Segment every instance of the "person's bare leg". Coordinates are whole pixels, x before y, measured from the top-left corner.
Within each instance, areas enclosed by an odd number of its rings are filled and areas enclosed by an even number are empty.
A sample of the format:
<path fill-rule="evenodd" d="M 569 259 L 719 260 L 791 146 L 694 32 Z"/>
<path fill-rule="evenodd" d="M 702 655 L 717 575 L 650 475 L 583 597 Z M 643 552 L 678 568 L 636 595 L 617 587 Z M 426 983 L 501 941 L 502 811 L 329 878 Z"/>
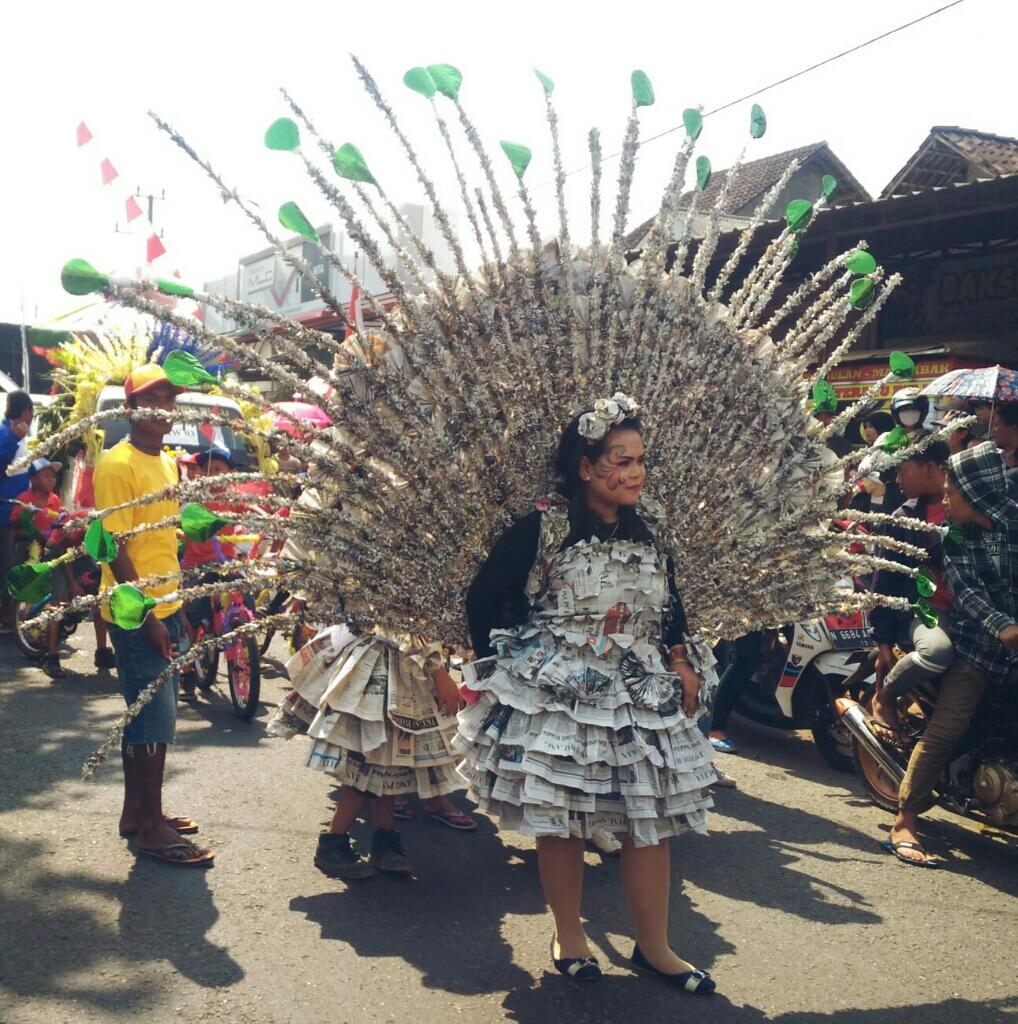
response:
<path fill-rule="evenodd" d="M 156 849 L 180 841 L 180 835 L 166 822 L 162 807 L 162 788 L 167 744 L 138 744 L 122 748 L 125 779 L 125 798 L 120 827 L 122 831 L 136 829 L 138 847 L 145 849 Z"/>
<path fill-rule="evenodd" d="M 335 834 L 343 834 L 349 831 L 364 805 L 367 798 L 365 794 L 349 786 L 343 786 L 328 831 Z"/>
<path fill-rule="evenodd" d="M 372 828 L 377 829 L 383 829 L 390 830 L 394 829 L 394 799 L 390 797 L 376 797 L 372 802 Z"/>
<path fill-rule="evenodd" d="M 919 815 L 916 811 L 900 810 L 889 834 L 889 838 L 892 843 L 903 842 L 912 842 L 922 847 L 922 841 L 917 832 Z M 929 859 L 928 855 L 924 855 L 921 851 L 907 847 L 899 849 L 898 853 L 906 859 L 921 863 Z"/>
<path fill-rule="evenodd" d="M 553 954 L 556 959 L 576 959 L 591 956 L 590 948 L 580 920 L 583 880 L 583 866 L 584 840 L 580 838 L 561 838 L 544 836 L 537 839 L 537 849 L 540 879 L 546 900 L 555 920 L 556 931 Z"/>
<path fill-rule="evenodd" d="M 694 970 L 694 966 L 681 958 L 669 947 L 668 932 L 670 880 L 670 848 L 667 840 L 652 846 L 637 847 L 627 834 L 622 840 L 621 871 L 623 889 L 634 920 L 637 942 L 641 951 L 652 966 L 663 972 L 671 974 Z"/>
<path fill-rule="evenodd" d="M 109 648 L 107 624 L 99 612 L 98 608 L 94 608 L 92 616 L 96 641 L 96 652 Z"/>

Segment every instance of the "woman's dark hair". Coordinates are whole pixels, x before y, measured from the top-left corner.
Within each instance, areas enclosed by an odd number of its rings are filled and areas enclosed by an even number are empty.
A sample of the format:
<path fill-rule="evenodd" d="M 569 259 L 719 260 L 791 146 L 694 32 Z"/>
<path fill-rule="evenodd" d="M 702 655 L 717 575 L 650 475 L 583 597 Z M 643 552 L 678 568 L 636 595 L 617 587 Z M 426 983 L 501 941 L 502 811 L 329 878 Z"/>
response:
<path fill-rule="evenodd" d="M 1018 427 L 1018 402 L 1012 403 L 1000 403 L 996 405 L 994 415 L 999 417 L 1005 424 L 1011 427 Z"/>
<path fill-rule="evenodd" d="M 642 434 L 642 425 L 638 417 L 627 418 L 613 427 L 599 441 L 590 441 L 578 433 L 581 414 L 573 418 L 562 431 L 554 462 L 554 468 L 558 478 L 557 490 L 569 503 L 570 532 L 563 545 L 563 549 L 581 541 L 589 541 L 594 535 L 597 521 L 586 500 L 583 483 L 579 475 L 580 461 L 585 457 L 593 463 L 604 453 L 612 433 L 621 430 L 632 430 Z M 652 540 L 651 534 L 633 507 L 620 505 L 618 539 L 647 542 Z"/>
<path fill-rule="evenodd" d="M 862 420 L 862 426 L 871 426 L 880 434 L 891 430 L 894 425 L 894 421 L 891 415 L 887 412 L 878 410 L 866 415 Z"/>

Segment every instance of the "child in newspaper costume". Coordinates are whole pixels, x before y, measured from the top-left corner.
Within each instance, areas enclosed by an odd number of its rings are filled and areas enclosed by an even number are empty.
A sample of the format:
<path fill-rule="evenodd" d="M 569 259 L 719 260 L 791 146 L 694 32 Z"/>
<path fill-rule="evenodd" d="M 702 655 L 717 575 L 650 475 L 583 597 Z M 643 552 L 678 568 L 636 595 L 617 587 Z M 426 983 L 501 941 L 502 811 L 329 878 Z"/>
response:
<path fill-rule="evenodd" d="M 496 814 L 502 826 L 536 837 L 542 882 L 557 925 L 551 951 L 557 969 L 574 978 L 597 978 L 600 973 L 579 921 L 584 841 L 599 827 L 622 836 L 622 881 L 638 927 L 634 964 L 681 981 L 688 991 L 712 992 L 714 981 L 671 952 L 667 941 L 668 838 L 691 830 L 705 834 L 710 785 L 715 781 L 712 750 L 695 723 L 703 709 L 713 658 L 687 641 L 685 615 L 673 580 L 673 562 L 659 542 L 644 503 L 636 512 L 646 472 L 637 404 L 620 393 L 566 426 L 556 460 L 563 500 L 547 499 L 501 536 L 468 595 L 468 614 L 478 660 L 465 668 L 465 693 L 470 706 L 460 714 L 456 748 L 465 756 L 460 768 L 482 810 Z"/>
<path fill-rule="evenodd" d="M 393 827 L 393 800 L 416 792 L 426 802 L 431 816 L 462 831 L 474 830 L 475 824 L 449 801 L 447 795 L 462 786 L 451 751 L 458 695 L 440 647 L 408 643 L 402 647 L 378 635 L 357 636 L 344 624 L 323 629 L 286 664 L 294 689 L 287 694 L 268 726 L 269 733 L 287 738 L 304 732 L 313 740 L 307 766 L 333 775 L 343 786 L 330 829 L 320 836 L 314 863 L 326 874 L 348 880 L 370 877 L 376 870 L 402 874 L 414 873 L 403 851 L 399 833 Z M 366 861 L 354 850 L 348 830 L 368 799 L 372 798 L 373 837 L 370 856 Z"/>

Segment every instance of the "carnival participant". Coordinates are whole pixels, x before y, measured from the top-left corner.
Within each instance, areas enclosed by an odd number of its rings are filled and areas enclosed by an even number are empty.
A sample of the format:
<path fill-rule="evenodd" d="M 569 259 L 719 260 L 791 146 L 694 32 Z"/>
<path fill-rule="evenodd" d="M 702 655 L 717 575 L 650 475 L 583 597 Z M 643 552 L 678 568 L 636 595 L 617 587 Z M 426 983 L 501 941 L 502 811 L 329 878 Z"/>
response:
<path fill-rule="evenodd" d="M 899 813 L 884 847 L 910 866 L 935 867 L 941 863 L 924 850 L 918 832 L 919 816 L 933 805 L 933 789 L 958 740 L 963 736 L 988 686 L 1000 686 L 1018 666 L 1018 504 L 1007 497 L 1003 458 L 990 442 L 953 455 L 947 461 L 946 503 L 948 520 L 962 529 L 962 540 L 945 546 L 945 579 L 955 598 L 947 628 L 955 650 L 955 659 L 942 678 L 933 715 L 910 757 L 908 769 L 899 791 Z"/>
<path fill-rule="evenodd" d="M 1006 466 L 1005 474 L 1008 482 L 1009 493 L 1012 500 L 1018 500 L 1018 468 L 1015 468 L 1015 461 L 1018 454 L 1018 403 L 999 403 L 995 410 L 991 427 L 992 440 L 1004 451 Z"/>
<path fill-rule="evenodd" d="M 114 534 L 154 524 L 179 512 L 176 498 L 135 505 L 131 502 L 179 483 L 176 462 L 162 448 L 163 438 L 171 427 L 177 394 L 185 389 L 174 386 L 159 365 L 147 364 L 133 370 L 124 382 L 125 403 L 130 409 L 157 410 L 165 414 L 131 420 L 130 435 L 103 455 L 96 468 L 94 480 L 97 510 L 126 505 L 108 513 L 103 524 Z M 214 855 L 181 835 L 198 829 L 190 818 L 162 814 L 162 787 L 167 746 L 174 741 L 178 682 L 174 679 L 157 690 L 154 697 L 123 731 L 122 753 L 125 789 L 119 828 L 121 836 L 136 838 L 138 853 L 170 865 L 187 867 L 212 865 Z M 180 600 L 158 603 L 138 630 L 123 629 L 114 624 L 107 606 L 104 610 L 116 657 L 117 671 L 125 702 L 129 705 L 162 673 L 174 655 L 181 635 Z M 176 532 L 173 526 L 141 531 L 119 545 L 115 560 L 103 566 L 101 587 L 104 591 L 119 584 L 179 571 Z M 145 587 L 149 597 L 163 597 L 176 590 L 177 581 Z"/>
<path fill-rule="evenodd" d="M 12 506 L 9 499 L 24 491 L 28 485 L 28 473 L 23 472 L 8 476 L 7 471 L 9 466 L 27 452 L 27 437 L 34 414 L 34 406 L 31 398 L 25 391 L 15 391 L 7 394 L 5 416 L 0 428 L 0 631 L 10 631 L 13 627 L 13 606 L 6 585 L 8 572 L 17 562 L 14 550 L 15 535 L 11 523 Z"/>
<path fill-rule="evenodd" d="M 875 723 L 880 728 L 894 732 L 899 726 L 898 700 L 923 681 L 938 677 L 950 666 L 954 653 L 949 635 L 941 625 L 928 625 L 913 613 L 878 604 L 869 614 L 878 648 L 875 691 L 872 707 Z M 907 499 L 892 515 L 942 525 L 946 511 L 943 498 L 949 449 L 945 442 L 935 441 L 901 461 L 897 468 L 897 483 Z M 929 603 L 941 616 L 949 612 L 953 599 L 943 577 L 943 549 L 939 534 L 921 532 L 893 526 L 886 531 L 887 536 L 927 549 L 929 556 L 925 562 L 910 561 L 892 550 L 880 550 L 881 557 L 917 567 L 924 564 L 933 575 L 936 589 Z M 903 574 L 883 569 L 874 574 L 874 593 L 895 597 L 909 597 L 915 590 L 914 582 Z M 908 652 L 896 662 L 893 651 L 896 645 Z"/>
<path fill-rule="evenodd" d="M 402 875 L 415 874 L 394 824 L 393 801 L 417 793 L 428 806 L 447 806 L 449 793 L 462 788 L 450 746 L 460 694 L 448 671 L 441 648 L 407 637 L 401 644 L 378 635 L 357 636 L 345 624 L 322 630 L 286 664 L 294 689 L 286 695 L 266 729 L 270 734 L 288 738 L 303 732 L 313 740 L 307 765 L 336 777 L 342 788 L 329 829 L 319 836 L 313 863 L 326 875 L 348 881 L 364 879 L 380 872 Z M 373 826 L 370 854 L 365 858 L 359 853 L 348 832 L 369 801 Z"/>
<path fill-rule="evenodd" d="M 550 951 L 556 970 L 579 981 L 602 976 L 581 923 L 584 841 L 599 824 L 622 837 L 621 881 L 635 921 L 636 941 L 630 963 L 686 991 L 708 995 L 716 982 L 671 950 L 668 939 L 670 837 L 692 830 L 705 833 L 713 752 L 696 725 L 701 680 L 685 642 L 686 623 L 669 556 L 657 544 L 649 516 L 637 510 L 647 473 L 637 404 L 622 394 L 573 419 L 563 431 L 556 456 L 559 492 L 502 534 L 469 590 L 467 609 L 476 661 L 465 668 L 469 706 L 461 713 L 456 745 L 465 758 L 459 767 L 481 809 L 499 817 L 501 827 L 536 837 L 541 883 L 555 922 Z"/>

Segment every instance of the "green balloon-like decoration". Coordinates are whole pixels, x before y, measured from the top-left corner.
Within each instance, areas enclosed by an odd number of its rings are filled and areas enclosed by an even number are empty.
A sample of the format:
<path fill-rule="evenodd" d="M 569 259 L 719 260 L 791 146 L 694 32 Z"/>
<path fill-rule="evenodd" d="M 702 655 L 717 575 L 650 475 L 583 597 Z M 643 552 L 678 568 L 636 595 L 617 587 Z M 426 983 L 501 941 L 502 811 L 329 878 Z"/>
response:
<path fill-rule="evenodd" d="M 518 180 L 522 182 L 524 174 L 532 158 L 532 152 L 527 146 L 514 142 L 502 140 L 500 146 L 508 159 Z"/>
<path fill-rule="evenodd" d="M 635 107 L 642 107 L 654 105 L 655 100 L 654 90 L 647 74 L 641 70 L 634 70 L 631 75 L 631 85 L 633 102 Z"/>
<path fill-rule="evenodd" d="M 844 267 L 854 274 L 861 275 L 865 275 L 873 273 L 877 269 L 877 264 L 875 259 L 870 252 L 863 250 L 856 250 L 847 257 Z"/>
<path fill-rule="evenodd" d="M 889 370 L 896 376 L 901 378 L 910 379 L 914 377 L 916 370 L 916 365 L 913 359 L 905 353 L 900 351 L 894 350 L 889 357 Z"/>
<path fill-rule="evenodd" d="M 285 228 L 295 232 L 307 240 L 316 243 L 320 242 L 320 237 L 296 202 L 288 201 L 279 207 L 278 216 L 280 224 Z"/>
<path fill-rule="evenodd" d="M 762 107 L 757 104 L 753 104 L 751 111 L 750 126 L 750 134 L 753 139 L 759 139 L 765 134 L 767 126 L 767 121 L 765 113 Z"/>
<path fill-rule="evenodd" d="M 552 95 L 554 88 L 554 83 L 552 79 L 537 68 L 533 68 L 534 72 L 541 84 L 546 95 Z"/>
<path fill-rule="evenodd" d="M 83 544 L 85 550 L 91 558 L 100 563 L 110 563 L 116 558 L 118 547 L 115 537 L 110 532 L 106 530 L 101 519 L 94 519 L 86 531 Z"/>
<path fill-rule="evenodd" d="M 333 157 L 333 165 L 336 172 L 340 177 L 348 180 L 370 184 L 376 184 L 359 149 L 351 143 L 345 143 L 336 150 Z"/>
<path fill-rule="evenodd" d="M 26 331 L 28 341 L 30 345 L 45 348 L 57 347 L 73 339 L 72 332 L 42 328 L 28 327 Z"/>
<path fill-rule="evenodd" d="M 212 512 L 200 503 L 188 503 L 182 509 L 180 515 L 182 531 L 188 539 L 198 542 L 204 542 L 210 539 L 222 528 L 231 524 L 230 520 L 223 518 Z"/>
<path fill-rule="evenodd" d="M 168 354 L 163 363 L 163 368 L 170 383 L 178 387 L 187 388 L 193 388 L 203 384 L 219 384 L 218 378 L 207 371 L 198 359 L 190 353 L 178 350 Z"/>
<path fill-rule="evenodd" d="M 703 118 L 701 112 L 694 108 L 688 108 L 683 111 L 682 117 L 687 136 L 695 141 L 701 133 L 703 125 Z"/>
<path fill-rule="evenodd" d="M 931 629 L 936 628 L 939 624 L 939 617 L 935 610 L 931 607 L 925 598 L 921 598 L 910 606 L 926 627 Z"/>
<path fill-rule="evenodd" d="M 833 413 L 837 412 L 838 401 L 836 392 L 826 379 L 820 378 L 813 384 L 812 392 L 813 411 Z"/>
<path fill-rule="evenodd" d="M 8 571 L 7 586 L 8 592 L 15 601 L 32 604 L 42 601 L 51 593 L 52 574 L 55 570 L 51 563 L 40 562 L 38 563 L 24 563 L 13 567 Z"/>
<path fill-rule="evenodd" d="M 814 208 L 812 203 L 803 199 L 798 199 L 790 201 L 786 209 L 786 221 L 789 229 L 796 233 L 806 230 L 812 218 Z"/>
<path fill-rule="evenodd" d="M 825 174 L 822 178 L 822 183 L 821 194 L 824 200 L 829 200 L 838 187 L 837 179 L 833 176 L 829 174 Z"/>
<path fill-rule="evenodd" d="M 706 188 L 711 178 L 712 170 L 710 161 L 706 156 L 700 155 L 696 161 L 696 174 L 697 188 L 701 191 Z"/>
<path fill-rule="evenodd" d="M 98 271 L 83 259 L 72 259 L 65 263 L 61 272 L 61 283 L 65 291 L 71 294 L 81 296 L 103 291 L 110 283 L 109 276 Z"/>
<path fill-rule="evenodd" d="M 437 90 L 437 84 L 426 67 L 414 67 L 407 71 L 403 78 L 404 85 L 428 99 L 433 97 Z"/>
<path fill-rule="evenodd" d="M 857 309 L 864 309 L 869 306 L 875 297 L 875 285 L 872 279 L 864 276 L 853 281 L 850 287 L 849 298 L 850 304 Z"/>
<path fill-rule="evenodd" d="M 906 447 L 910 444 L 910 439 L 906 430 L 901 425 L 896 425 L 892 430 L 888 432 L 878 446 L 881 450 L 889 454 L 893 454 L 898 451 Z"/>
<path fill-rule="evenodd" d="M 936 592 L 937 588 L 937 584 L 931 572 L 927 568 L 923 567 L 918 570 L 915 581 L 918 594 L 920 598 L 928 598 L 933 596 Z"/>
<path fill-rule="evenodd" d="M 154 282 L 157 288 L 162 294 L 179 297 L 190 298 L 194 296 L 195 292 L 194 288 L 174 278 L 156 278 Z"/>
<path fill-rule="evenodd" d="M 109 610 L 114 623 L 122 629 L 134 630 L 140 627 L 149 613 L 158 603 L 152 598 L 148 597 L 140 590 L 131 584 L 123 583 L 111 589 L 109 601 Z"/>
<path fill-rule="evenodd" d="M 266 147 L 272 150 L 292 152 L 300 147 L 300 134 L 298 126 L 291 118 L 281 117 L 273 122 L 265 132 L 264 141 Z"/>
<path fill-rule="evenodd" d="M 944 543 L 948 543 L 953 545 L 960 546 L 964 540 L 964 531 L 959 524 L 951 523 L 949 527 L 948 531 L 944 538 Z"/>
<path fill-rule="evenodd" d="M 430 75 L 438 92 L 444 96 L 454 101 L 458 101 L 459 92 L 462 82 L 462 73 L 454 66 L 447 64 L 434 64 L 428 66 L 426 70 Z"/>

